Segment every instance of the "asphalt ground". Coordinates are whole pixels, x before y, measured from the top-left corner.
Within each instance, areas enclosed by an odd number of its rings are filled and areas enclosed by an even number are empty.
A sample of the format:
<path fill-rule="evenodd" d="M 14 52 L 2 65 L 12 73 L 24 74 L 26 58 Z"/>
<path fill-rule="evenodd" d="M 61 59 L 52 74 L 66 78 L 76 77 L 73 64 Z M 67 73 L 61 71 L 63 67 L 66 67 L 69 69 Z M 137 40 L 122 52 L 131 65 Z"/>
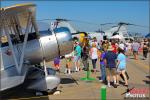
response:
<path fill-rule="evenodd" d="M 81 78 L 84 77 L 85 77 L 86 73 L 85 71 L 73 72 L 69 75 L 64 74 L 65 66 L 65 60 L 61 60 L 61 72 L 56 74 L 61 77 L 61 84 L 58 86 L 57 90 L 60 91 L 60 94 L 56 95 L 51 94 L 40 96 L 36 96 L 35 93 L 32 92 L 28 90 L 16 89 L 16 91 L 11 94 L 10 94 L 0 100 L 19 100 L 56 100 L 61 99 L 65 100 L 69 99 L 74 100 L 72 99 L 89 100 L 100 100 L 101 98 L 101 94 L 100 96 L 101 91 L 100 91 L 102 86 L 106 84 L 99 82 L 100 72 L 96 72 L 96 74 L 95 74 L 91 72 L 90 77 L 95 78 L 95 80 L 90 82 L 88 81 L 82 81 Z M 129 79 L 129 86 L 128 88 L 123 85 L 124 81 L 120 79 L 121 83 L 120 84 L 117 88 L 111 87 L 110 88 L 106 86 L 107 87 L 106 90 L 107 100 L 112 100 L 132 99 L 141 100 L 147 99 L 149 100 L 150 80 L 150 73 L 149 75 L 150 69 L 149 71 L 150 65 L 150 54 L 146 60 L 143 60 L 142 56 L 140 54 L 138 60 L 134 60 L 132 56 L 127 58 L 127 71 L 130 78 Z M 145 90 L 148 90 L 148 92 L 144 92 L 145 96 L 145 98 L 135 98 L 137 97 L 131 98 L 125 98 L 125 97 L 127 90 L 127 89 L 131 89 L 138 90 L 134 92 Z M 53 67 L 53 62 L 51 61 L 52 62 L 48 62 L 47 65 Z M 74 66 L 72 62 L 72 70 L 74 70 Z M 99 70 L 98 63 L 97 61 L 97 70 Z M 92 70 L 91 62 L 90 60 L 90 67 Z M 82 68 L 82 63 L 81 66 Z"/>

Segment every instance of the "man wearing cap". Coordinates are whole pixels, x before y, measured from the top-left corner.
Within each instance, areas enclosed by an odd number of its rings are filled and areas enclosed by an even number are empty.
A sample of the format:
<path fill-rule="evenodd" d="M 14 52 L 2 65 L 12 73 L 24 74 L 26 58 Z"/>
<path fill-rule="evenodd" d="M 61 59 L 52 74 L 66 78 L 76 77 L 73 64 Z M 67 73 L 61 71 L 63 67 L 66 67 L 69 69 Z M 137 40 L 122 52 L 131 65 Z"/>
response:
<path fill-rule="evenodd" d="M 75 41 L 75 54 L 74 52 L 75 56 L 74 58 L 76 71 L 79 71 L 80 67 L 79 68 L 80 64 L 81 52 L 82 51 L 81 46 L 80 46 L 78 41 Z"/>
<path fill-rule="evenodd" d="M 116 55 L 113 51 L 114 49 L 110 44 L 110 47 L 109 45 L 106 53 L 104 57 L 104 61 L 106 65 L 106 69 L 107 81 L 108 87 L 112 87 L 110 85 L 110 78 L 111 74 L 113 77 L 114 85 L 115 89 L 117 87 L 116 82 L 116 65 L 117 53 Z"/>

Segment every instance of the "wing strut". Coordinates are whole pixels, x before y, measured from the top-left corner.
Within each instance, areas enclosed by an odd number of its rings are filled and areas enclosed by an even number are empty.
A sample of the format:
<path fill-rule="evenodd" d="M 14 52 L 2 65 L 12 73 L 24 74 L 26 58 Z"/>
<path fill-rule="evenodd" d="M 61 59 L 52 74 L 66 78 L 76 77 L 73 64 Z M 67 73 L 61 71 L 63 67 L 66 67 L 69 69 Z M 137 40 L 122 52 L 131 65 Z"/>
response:
<path fill-rule="evenodd" d="M 32 18 L 31 14 L 32 15 L 29 11 L 29 18 L 28 16 L 27 26 L 25 32 L 25 36 L 23 44 L 21 56 L 19 64 L 19 71 L 21 74 L 22 64 L 23 66 L 24 55 L 25 49 L 27 42 L 29 30 L 30 25 L 31 21 L 31 16 Z"/>
<path fill-rule="evenodd" d="M 2 16 L 1 14 L 2 18 L 2 21 L 4 21 L 3 27 L 6 35 L 8 39 L 9 45 L 12 51 L 13 56 L 14 60 L 18 73 L 19 73 L 19 67 L 16 55 L 15 54 L 13 46 L 10 35 L 9 36 L 9 32 L 8 29 L 9 31 L 8 27 L 9 29 L 8 25 L 8 21 L 5 17 L 5 12 L 2 8 L 1 12 L 2 10 Z"/>

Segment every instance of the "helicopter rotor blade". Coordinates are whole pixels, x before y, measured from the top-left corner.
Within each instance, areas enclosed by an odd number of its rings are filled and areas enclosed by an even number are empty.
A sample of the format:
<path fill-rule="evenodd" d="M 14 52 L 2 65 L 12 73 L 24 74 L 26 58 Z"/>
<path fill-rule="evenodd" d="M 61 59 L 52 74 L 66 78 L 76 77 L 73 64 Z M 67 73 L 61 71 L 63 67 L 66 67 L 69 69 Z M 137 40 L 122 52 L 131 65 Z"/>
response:
<path fill-rule="evenodd" d="M 116 23 L 102 23 L 104 24 L 99 24 L 101 25 L 104 26 L 102 25 L 114 24 Z"/>
<path fill-rule="evenodd" d="M 128 24 L 131 25 L 140 27 L 147 28 L 149 27 L 147 26 L 140 25 L 134 24 Z"/>
<path fill-rule="evenodd" d="M 129 25 L 141 27 L 146 28 L 148 28 L 148 26 L 146 26 L 135 24 L 123 22 L 120 22 L 118 23 L 119 27 L 121 25 Z"/>

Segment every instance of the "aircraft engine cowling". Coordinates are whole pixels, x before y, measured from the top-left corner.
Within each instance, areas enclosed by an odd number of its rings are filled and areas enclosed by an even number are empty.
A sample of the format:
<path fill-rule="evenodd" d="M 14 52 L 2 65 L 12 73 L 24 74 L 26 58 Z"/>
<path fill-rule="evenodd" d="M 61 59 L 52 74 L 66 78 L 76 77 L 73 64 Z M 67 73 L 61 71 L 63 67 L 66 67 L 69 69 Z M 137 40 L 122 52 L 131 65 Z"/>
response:
<path fill-rule="evenodd" d="M 43 61 L 43 58 L 47 61 L 54 59 L 55 57 L 62 56 L 71 52 L 72 52 L 73 48 L 72 36 L 68 28 L 64 27 L 60 27 L 60 28 L 53 29 L 55 30 L 52 32 L 48 30 L 46 31 L 42 31 L 38 32 L 40 33 L 40 39 L 36 40 L 29 41 L 27 44 L 27 47 L 25 51 L 26 52 L 25 55 L 25 59 L 27 59 L 30 63 L 35 64 L 39 63 L 39 62 Z"/>

